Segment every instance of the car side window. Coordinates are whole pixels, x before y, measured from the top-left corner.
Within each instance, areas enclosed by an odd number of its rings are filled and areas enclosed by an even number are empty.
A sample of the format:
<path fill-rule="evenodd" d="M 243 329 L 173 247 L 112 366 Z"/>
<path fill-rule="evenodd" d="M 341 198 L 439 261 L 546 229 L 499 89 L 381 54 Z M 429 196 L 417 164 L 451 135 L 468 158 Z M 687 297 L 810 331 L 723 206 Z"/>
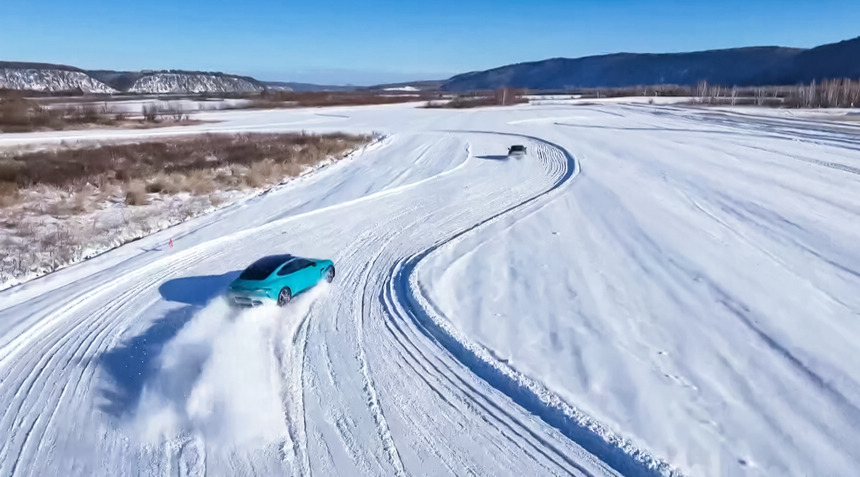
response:
<path fill-rule="evenodd" d="M 295 259 L 289 263 L 280 270 L 277 275 L 282 276 L 290 274 L 303 269 L 314 264 L 312 261 L 303 259 Z"/>
<path fill-rule="evenodd" d="M 289 263 L 280 270 L 277 274 L 278 276 L 282 276 L 290 274 L 295 272 L 302 268 L 301 264 L 301 260 L 294 260 Z"/>
<path fill-rule="evenodd" d="M 314 263 L 308 260 L 302 259 L 297 261 L 297 270 L 301 270 L 306 268 L 313 264 Z"/>

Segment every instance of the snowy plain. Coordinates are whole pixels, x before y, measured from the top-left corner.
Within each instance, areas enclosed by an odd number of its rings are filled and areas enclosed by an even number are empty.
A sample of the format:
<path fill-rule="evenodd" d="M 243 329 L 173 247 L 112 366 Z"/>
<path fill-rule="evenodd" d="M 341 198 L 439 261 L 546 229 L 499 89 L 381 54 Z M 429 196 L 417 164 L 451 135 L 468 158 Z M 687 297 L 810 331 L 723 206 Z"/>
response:
<path fill-rule="evenodd" d="M 222 122 L 177 128 L 0 135 L 0 146 L 29 147 L 60 141 L 132 140 L 175 132 L 247 131 L 381 132 L 389 136 L 380 146 L 267 194 L 187 222 L 79 264 L 0 293 L 0 471 L 0 475 L 391 475 L 855 475 L 860 459 L 860 216 L 860 127 L 805 118 L 645 104 L 523 106 L 455 111 L 419 109 L 414 105 L 200 113 Z M 244 266 L 263 255 L 283 252 L 334 259 L 339 271 L 334 284 L 300 297 L 288 309 L 229 310 L 219 295 Z M 520 161 L 503 155 L 511 143 L 527 144 L 530 154 Z"/>

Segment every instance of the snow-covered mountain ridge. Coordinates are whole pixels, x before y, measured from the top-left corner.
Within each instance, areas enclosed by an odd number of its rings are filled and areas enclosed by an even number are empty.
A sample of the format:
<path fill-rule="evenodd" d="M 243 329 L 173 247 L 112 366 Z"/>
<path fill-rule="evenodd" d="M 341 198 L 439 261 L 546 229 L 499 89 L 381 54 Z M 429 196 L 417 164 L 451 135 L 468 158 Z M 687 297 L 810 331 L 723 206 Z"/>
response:
<path fill-rule="evenodd" d="M 107 94 L 123 92 L 143 94 L 198 93 L 250 93 L 262 91 L 266 88 L 264 84 L 253 78 L 214 72 L 204 72 L 176 70 L 131 72 L 127 71 L 95 70 L 87 71 L 69 66 L 37 63 L 0 62 L 0 89 L 8 89 L 47 92 L 78 92 L 88 94 Z"/>
<path fill-rule="evenodd" d="M 82 70 L 61 65 L 54 65 L 31 63 L 16 63 L 0 62 L 0 89 L 29 90 L 33 91 L 54 92 L 79 91 L 83 93 L 114 93 L 118 91 L 103 83 L 93 78 Z"/>

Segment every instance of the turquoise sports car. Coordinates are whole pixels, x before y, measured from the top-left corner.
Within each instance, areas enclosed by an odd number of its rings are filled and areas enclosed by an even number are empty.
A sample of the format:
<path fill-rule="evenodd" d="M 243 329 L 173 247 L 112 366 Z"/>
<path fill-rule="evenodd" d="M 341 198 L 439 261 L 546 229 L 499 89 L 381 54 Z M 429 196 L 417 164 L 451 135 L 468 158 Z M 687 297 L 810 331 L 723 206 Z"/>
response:
<path fill-rule="evenodd" d="M 231 283 L 227 293 L 228 300 L 232 305 L 249 307 L 261 305 L 267 301 L 274 301 L 279 306 L 284 306 L 290 302 L 293 297 L 313 287 L 322 280 L 332 282 L 335 276 L 335 268 L 332 260 L 308 259 L 285 254 L 264 257 L 258 260 L 245 269 L 236 280 Z"/>

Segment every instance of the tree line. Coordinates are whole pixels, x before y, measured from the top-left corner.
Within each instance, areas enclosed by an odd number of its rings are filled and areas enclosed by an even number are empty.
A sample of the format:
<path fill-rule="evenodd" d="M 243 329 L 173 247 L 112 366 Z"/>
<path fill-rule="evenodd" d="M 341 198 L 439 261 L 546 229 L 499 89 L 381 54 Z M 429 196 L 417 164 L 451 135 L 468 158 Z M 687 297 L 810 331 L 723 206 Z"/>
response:
<path fill-rule="evenodd" d="M 698 102 L 710 104 L 754 104 L 760 106 L 777 106 L 793 108 L 849 108 L 860 107 L 860 80 L 844 79 L 817 80 L 805 85 L 785 86 L 728 87 L 701 82 L 697 85 L 695 96 Z"/>

